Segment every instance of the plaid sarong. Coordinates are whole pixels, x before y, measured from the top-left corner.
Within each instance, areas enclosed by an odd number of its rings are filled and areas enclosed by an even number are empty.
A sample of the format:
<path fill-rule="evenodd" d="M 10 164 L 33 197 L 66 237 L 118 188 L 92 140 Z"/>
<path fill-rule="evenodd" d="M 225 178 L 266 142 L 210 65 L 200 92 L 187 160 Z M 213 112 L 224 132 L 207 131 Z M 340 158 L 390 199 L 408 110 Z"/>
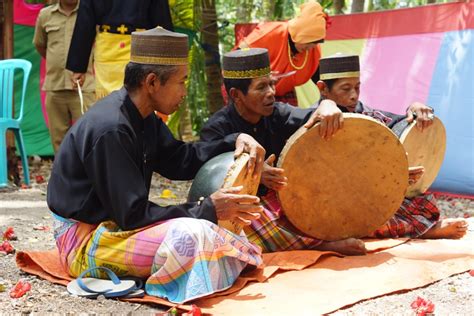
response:
<path fill-rule="evenodd" d="M 440 216 L 440 212 L 436 204 L 436 199 L 433 194 L 424 194 L 411 199 L 405 198 L 401 206 L 392 218 L 387 221 L 384 225 L 372 233 L 370 237 L 383 238 L 395 238 L 404 237 L 417 238 L 421 236 L 434 226 L 439 220 Z"/>
<path fill-rule="evenodd" d="M 249 240 L 261 247 L 264 253 L 269 252 L 292 250 L 301 250 L 316 249 L 323 241 L 318 239 L 307 237 L 291 224 L 285 216 L 280 202 L 275 191 L 270 190 L 267 195 L 261 197 L 261 202 L 264 210 L 259 219 L 252 221 L 251 225 L 245 228 L 245 232 Z M 436 205 L 436 198 L 431 194 L 429 195 L 424 195 L 411 199 L 406 198 L 394 216 L 368 237 L 385 238 L 396 238 L 405 237 L 416 238 L 421 236 L 437 223 L 440 216 L 440 212 Z"/>
<path fill-rule="evenodd" d="M 76 277 L 84 270 L 99 266 L 110 268 L 119 276 L 132 276 L 146 279 L 145 289 L 148 294 L 164 298 L 175 303 L 181 303 L 230 288 L 246 265 L 261 266 L 262 262 L 261 251 L 244 237 L 238 236 L 208 221 L 189 218 L 179 218 L 163 222 L 143 228 L 130 231 L 123 231 L 114 223 L 110 221 L 95 226 L 55 216 L 55 238 L 63 266 L 70 275 Z M 91 271 L 91 277 L 108 278 L 101 270 Z"/>
<path fill-rule="evenodd" d="M 301 233 L 291 224 L 283 213 L 280 202 L 275 191 L 269 190 L 268 194 L 261 198 L 261 203 L 264 209 L 259 219 L 252 221 L 251 225 L 244 228 L 246 234 L 249 241 L 261 247 L 264 253 L 280 251 L 314 249 L 323 242 L 320 240 L 305 236 Z"/>

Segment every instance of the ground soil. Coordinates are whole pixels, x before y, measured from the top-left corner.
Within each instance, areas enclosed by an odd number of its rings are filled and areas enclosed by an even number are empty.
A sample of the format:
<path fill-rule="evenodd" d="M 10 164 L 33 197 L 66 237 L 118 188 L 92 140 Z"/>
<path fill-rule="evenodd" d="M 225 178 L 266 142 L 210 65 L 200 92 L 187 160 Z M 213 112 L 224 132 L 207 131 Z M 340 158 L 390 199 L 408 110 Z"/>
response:
<path fill-rule="evenodd" d="M 165 310 L 163 307 L 122 302 L 116 300 L 104 299 L 93 300 L 70 296 L 63 286 L 55 285 L 33 276 L 23 273 L 16 267 L 14 255 L 0 255 L 0 289 L 2 284 L 7 291 L 0 292 L 0 314 L 20 313 L 29 314 L 61 313 L 139 315 L 161 313 Z M 18 240 L 10 242 L 18 250 L 36 250 L 51 249 L 55 247 L 52 232 L 52 219 L 46 204 L 46 187 L 52 162 L 35 160 L 31 163 L 32 183 L 31 188 L 22 189 L 12 186 L 0 191 L 0 232 L 10 226 L 14 227 Z M 435 305 L 435 315 L 474 315 L 474 278 L 467 273 L 461 273 L 422 288 L 398 294 L 388 295 L 362 302 L 336 312 L 335 315 L 414 315 L 409 304 L 419 296 L 432 301 Z M 152 185 L 151 199 L 162 204 L 179 203 L 185 199 L 190 183 L 171 181 L 155 175 Z M 444 217 L 474 217 L 474 201 L 444 197 L 438 201 Z M 32 290 L 20 299 L 11 299 L 8 294 L 9 289 L 20 279 L 26 279 L 32 284 Z M 165 189 L 170 190 L 177 198 L 163 198 L 162 194 Z"/>

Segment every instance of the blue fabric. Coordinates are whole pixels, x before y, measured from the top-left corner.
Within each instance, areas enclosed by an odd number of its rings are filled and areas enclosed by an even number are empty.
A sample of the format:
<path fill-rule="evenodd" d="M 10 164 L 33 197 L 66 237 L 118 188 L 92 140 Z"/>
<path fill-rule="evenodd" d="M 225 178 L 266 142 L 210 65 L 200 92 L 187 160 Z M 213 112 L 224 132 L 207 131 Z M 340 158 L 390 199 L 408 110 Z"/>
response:
<path fill-rule="evenodd" d="M 447 134 L 447 142 L 446 155 L 438 177 L 430 189 L 441 191 L 474 195 L 474 61 L 474 30 L 446 32 L 442 43 L 431 83 L 427 104 L 434 105 L 436 112 L 445 125 Z"/>

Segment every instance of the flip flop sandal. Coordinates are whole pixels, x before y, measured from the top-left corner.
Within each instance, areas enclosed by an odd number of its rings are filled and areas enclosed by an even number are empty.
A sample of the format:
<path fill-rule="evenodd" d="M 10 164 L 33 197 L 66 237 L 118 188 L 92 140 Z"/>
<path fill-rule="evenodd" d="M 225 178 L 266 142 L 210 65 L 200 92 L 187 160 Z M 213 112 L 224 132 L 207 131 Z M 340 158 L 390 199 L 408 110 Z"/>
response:
<path fill-rule="evenodd" d="M 135 280 L 120 280 L 112 270 L 104 267 L 94 267 L 81 273 L 78 278 L 70 282 L 67 286 L 68 292 L 74 295 L 91 298 L 97 298 L 97 296 L 102 295 L 108 298 L 126 296 L 137 289 Z M 110 279 L 110 280 L 94 278 L 84 278 L 84 276 L 92 271 L 97 269 L 105 271 Z"/>

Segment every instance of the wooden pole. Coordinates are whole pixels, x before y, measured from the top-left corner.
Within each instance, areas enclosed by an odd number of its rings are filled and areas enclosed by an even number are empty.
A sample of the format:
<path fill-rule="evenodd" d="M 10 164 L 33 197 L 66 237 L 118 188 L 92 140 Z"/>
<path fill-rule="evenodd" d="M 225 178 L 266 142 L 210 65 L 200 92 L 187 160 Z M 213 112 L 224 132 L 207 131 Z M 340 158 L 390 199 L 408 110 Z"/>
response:
<path fill-rule="evenodd" d="M 14 35 L 13 18 L 13 0 L 1 0 L 1 30 L 2 46 L 0 51 L 1 59 L 9 59 L 13 58 L 13 39 Z M 15 141 L 14 134 L 10 131 L 8 131 L 6 136 L 7 140 L 7 150 L 8 172 L 18 186 L 19 183 L 18 160 L 15 154 Z"/>

